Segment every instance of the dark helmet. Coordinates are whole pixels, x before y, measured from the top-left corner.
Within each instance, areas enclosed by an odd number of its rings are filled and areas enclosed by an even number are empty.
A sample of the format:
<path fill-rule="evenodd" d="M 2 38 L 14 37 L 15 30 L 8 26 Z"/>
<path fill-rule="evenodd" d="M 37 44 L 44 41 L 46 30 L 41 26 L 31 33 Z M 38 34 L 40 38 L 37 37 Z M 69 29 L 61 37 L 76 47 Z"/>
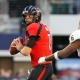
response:
<path fill-rule="evenodd" d="M 31 23 L 34 22 L 40 22 L 41 20 L 41 11 L 38 7 L 34 6 L 29 6 L 25 7 L 25 8 L 22 13 L 23 20 L 23 24 L 24 22 L 26 24 L 25 20 L 26 14 L 32 14 L 33 16 L 33 21 Z M 29 24 L 30 24 L 30 23 L 29 23 Z"/>

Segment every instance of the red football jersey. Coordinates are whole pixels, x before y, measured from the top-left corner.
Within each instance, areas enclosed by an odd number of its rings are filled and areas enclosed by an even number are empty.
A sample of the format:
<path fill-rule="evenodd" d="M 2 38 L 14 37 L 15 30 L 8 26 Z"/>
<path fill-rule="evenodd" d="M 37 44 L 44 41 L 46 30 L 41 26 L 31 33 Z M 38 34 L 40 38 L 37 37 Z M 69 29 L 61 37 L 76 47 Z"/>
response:
<path fill-rule="evenodd" d="M 40 38 L 37 40 L 36 41 L 32 49 L 31 54 L 30 52 L 32 66 L 34 67 L 38 65 L 38 61 L 40 57 L 51 55 L 52 51 L 51 53 L 51 41 L 50 32 L 46 26 L 42 24 L 42 28 L 40 34 L 39 33 Z M 30 24 L 30 25 L 26 27 L 26 41 L 27 41 L 29 36 L 37 36 L 37 32 L 40 26 L 40 23 L 34 23 Z M 47 62 L 45 63 L 49 63 L 51 62 Z"/>

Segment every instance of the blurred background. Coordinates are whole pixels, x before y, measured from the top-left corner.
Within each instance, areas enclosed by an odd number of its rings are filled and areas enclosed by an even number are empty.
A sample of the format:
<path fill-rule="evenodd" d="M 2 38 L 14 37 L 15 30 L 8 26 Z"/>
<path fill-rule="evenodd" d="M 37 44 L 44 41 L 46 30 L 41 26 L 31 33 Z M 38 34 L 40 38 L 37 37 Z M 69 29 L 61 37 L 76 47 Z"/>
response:
<path fill-rule="evenodd" d="M 9 47 L 11 42 L 14 38 L 19 37 L 19 36 L 24 38 L 25 30 L 25 25 L 22 25 L 21 20 L 21 15 L 24 8 L 29 5 L 35 5 L 39 7 L 41 9 L 42 13 L 42 18 L 41 22 L 47 25 L 51 32 L 52 38 L 52 52 L 54 52 L 58 50 L 62 49 L 68 45 L 69 44 L 69 40 L 68 39 L 70 34 L 74 31 L 78 29 L 78 27 L 80 19 L 80 0 L 0 0 L 0 80 L 26 80 L 29 75 L 32 68 L 31 65 L 30 61 L 30 57 L 29 56 L 25 57 L 20 54 L 14 55 L 15 56 L 10 55 L 9 51 Z M 53 61 L 53 73 L 52 78 L 55 80 L 80 80 L 80 59 L 77 54 L 77 52 L 74 52 L 74 53 L 65 59 L 58 61 Z M 69 74 L 69 78 L 68 76 Z"/>

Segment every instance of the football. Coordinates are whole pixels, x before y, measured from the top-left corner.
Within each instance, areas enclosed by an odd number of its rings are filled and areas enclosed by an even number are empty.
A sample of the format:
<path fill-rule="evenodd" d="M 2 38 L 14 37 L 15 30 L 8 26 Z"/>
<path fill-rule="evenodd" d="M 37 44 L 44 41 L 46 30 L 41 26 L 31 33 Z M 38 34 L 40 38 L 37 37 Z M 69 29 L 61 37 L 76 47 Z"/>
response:
<path fill-rule="evenodd" d="M 11 55 L 14 55 L 18 53 L 19 52 L 15 47 L 11 47 L 16 45 L 13 40 L 10 45 L 10 46 L 9 50 Z M 19 37 L 20 40 L 22 44 L 24 43 L 24 39 L 21 37 Z"/>

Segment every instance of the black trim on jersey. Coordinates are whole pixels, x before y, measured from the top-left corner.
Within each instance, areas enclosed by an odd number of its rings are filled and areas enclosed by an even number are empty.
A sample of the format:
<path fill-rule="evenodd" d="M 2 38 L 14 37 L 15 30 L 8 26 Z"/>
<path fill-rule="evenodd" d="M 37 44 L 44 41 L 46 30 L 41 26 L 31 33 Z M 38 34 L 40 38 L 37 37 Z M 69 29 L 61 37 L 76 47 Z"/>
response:
<path fill-rule="evenodd" d="M 42 27 L 42 25 L 41 23 L 37 32 L 37 35 L 39 35 L 41 31 Z"/>
<path fill-rule="evenodd" d="M 39 36 L 30 36 L 28 41 L 26 45 L 25 46 L 32 48 L 33 48 L 34 44 L 38 37 Z"/>
<path fill-rule="evenodd" d="M 37 40 L 40 39 L 39 33 L 40 34 L 42 28 L 42 24 L 41 23 L 37 32 Z"/>

